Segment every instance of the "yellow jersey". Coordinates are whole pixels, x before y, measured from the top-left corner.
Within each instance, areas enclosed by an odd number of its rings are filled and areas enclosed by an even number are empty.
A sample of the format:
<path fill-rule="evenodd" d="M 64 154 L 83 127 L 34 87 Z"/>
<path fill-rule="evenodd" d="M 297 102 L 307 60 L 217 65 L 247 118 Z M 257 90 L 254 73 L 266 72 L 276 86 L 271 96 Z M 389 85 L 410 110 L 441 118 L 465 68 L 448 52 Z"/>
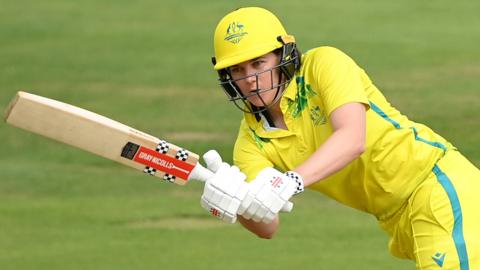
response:
<path fill-rule="evenodd" d="M 333 132 L 329 117 L 335 109 L 347 103 L 357 102 L 366 105 L 366 150 L 361 156 L 336 173 L 307 187 L 318 191 L 346 205 L 374 215 L 381 220 L 389 217 L 403 205 L 414 190 L 431 172 L 434 165 L 444 154 L 446 150 L 452 148 L 451 144 L 426 126 L 409 120 L 390 104 L 372 82 L 364 71 L 349 57 L 338 49 L 331 47 L 318 47 L 303 54 L 301 68 L 285 90 L 280 101 L 280 105 L 288 130 L 272 128 L 264 118 L 247 113 L 243 116 L 234 149 L 234 163 L 246 174 L 249 181 L 255 178 L 259 171 L 268 166 L 284 171 L 293 169 L 302 163 L 320 147 Z"/>

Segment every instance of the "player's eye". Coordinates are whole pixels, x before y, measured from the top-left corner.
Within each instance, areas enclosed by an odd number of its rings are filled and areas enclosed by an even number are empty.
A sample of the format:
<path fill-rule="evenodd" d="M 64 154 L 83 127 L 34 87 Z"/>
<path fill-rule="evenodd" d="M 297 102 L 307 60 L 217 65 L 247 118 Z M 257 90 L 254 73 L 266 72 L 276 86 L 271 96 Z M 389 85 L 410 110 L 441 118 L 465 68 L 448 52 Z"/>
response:
<path fill-rule="evenodd" d="M 230 67 L 229 70 L 231 74 L 237 74 L 241 71 L 239 67 L 237 66 L 232 66 L 234 67 Z"/>
<path fill-rule="evenodd" d="M 255 61 L 252 64 L 253 67 L 256 68 L 262 67 L 265 63 L 267 61 L 260 59 Z"/>

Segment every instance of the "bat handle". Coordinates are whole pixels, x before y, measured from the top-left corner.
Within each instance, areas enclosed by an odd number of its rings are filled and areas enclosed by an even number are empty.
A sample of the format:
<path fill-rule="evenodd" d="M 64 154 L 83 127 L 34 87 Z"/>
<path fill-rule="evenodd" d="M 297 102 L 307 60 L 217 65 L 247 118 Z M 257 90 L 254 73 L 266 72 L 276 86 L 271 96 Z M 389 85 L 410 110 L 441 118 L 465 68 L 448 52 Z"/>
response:
<path fill-rule="evenodd" d="M 214 176 L 214 173 L 203 166 L 198 162 L 195 166 L 191 173 L 189 177 L 189 181 L 193 179 L 198 181 L 205 182 L 210 178 Z M 291 211 L 293 207 L 293 203 L 289 201 L 287 201 L 283 206 L 281 210 L 283 212 L 291 212 Z"/>

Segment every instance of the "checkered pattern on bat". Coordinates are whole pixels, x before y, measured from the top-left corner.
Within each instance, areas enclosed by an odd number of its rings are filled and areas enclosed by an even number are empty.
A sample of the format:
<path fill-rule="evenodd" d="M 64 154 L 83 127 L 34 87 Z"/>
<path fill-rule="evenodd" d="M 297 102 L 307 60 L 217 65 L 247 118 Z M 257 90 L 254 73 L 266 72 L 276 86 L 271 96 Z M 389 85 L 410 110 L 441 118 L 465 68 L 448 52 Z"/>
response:
<path fill-rule="evenodd" d="M 184 149 L 180 149 L 176 154 L 176 157 L 175 158 L 180 160 L 185 161 L 187 160 L 189 155 L 188 151 Z"/>
<path fill-rule="evenodd" d="M 169 146 L 167 142 L 163 140 L 160 140 L 155 150 L 160 153 L 166 154 L 168 152 L 169 148 Z M 148 166 L 147 165 L 143 171 L 148 174 L 153 176 L 155 175 L 157 170 L 151 167 Z M 164 179 L 171 182 L 169 179 L 165 179 L 165 175 L 164 178 Z"/>
<path fill-rule="evenodd" d="M 156 169 L 152 168 L 153 167 L 146 166 L 144 170 L 143 171 L 143 172 L 148 174 L 154 176 L 156 172 Z"/>
<path fill-rule="evenodd" d="M 171 175 L 167 173 L 165 173 L 165 176 L 164 174 L 163 179 L 169 182 L 173 183 L 175 181 L 176 177 L 173 175 Z"/>
<path fill-rule="evenodd" d="M 175 181 L 176 177 L 176 176 L 165 173 L 165 175 L 163 177 L 164 180 L 168 182 L 173 183 Z M 144 170 L 144 172 L 152 176 L 154 176 L 155 175 L 157 170 L 151 167 L 147 166 Z"/>
<path fill-rule="evenodd" d="M 161 153 L 166 154 L 168 152 L 169 148 L 169 146 L 167 142 L 163 140 L 160 140 L 160 141 L 156 148 L 156 151 Z"/>

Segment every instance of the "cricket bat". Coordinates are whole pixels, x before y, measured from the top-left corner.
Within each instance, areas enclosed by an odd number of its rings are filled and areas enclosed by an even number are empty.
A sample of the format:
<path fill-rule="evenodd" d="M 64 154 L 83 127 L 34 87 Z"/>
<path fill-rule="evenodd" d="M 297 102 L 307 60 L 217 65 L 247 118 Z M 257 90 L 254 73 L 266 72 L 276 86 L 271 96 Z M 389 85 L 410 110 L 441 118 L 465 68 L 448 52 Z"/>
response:
<path fill-rule="evenodd" d="M 25 92 L 19 91 L 7 107 L 5 121 L 9 124 L 20 128 L 78 148 L 120 163 L 151 175 L 179 185 L 184 185 L 191 179 L 205 181 L 214 174 L 200 164 L 198 155 L 190 151 L 116 121 L 90 111 L 65 103 L 44 97 Z"/>

